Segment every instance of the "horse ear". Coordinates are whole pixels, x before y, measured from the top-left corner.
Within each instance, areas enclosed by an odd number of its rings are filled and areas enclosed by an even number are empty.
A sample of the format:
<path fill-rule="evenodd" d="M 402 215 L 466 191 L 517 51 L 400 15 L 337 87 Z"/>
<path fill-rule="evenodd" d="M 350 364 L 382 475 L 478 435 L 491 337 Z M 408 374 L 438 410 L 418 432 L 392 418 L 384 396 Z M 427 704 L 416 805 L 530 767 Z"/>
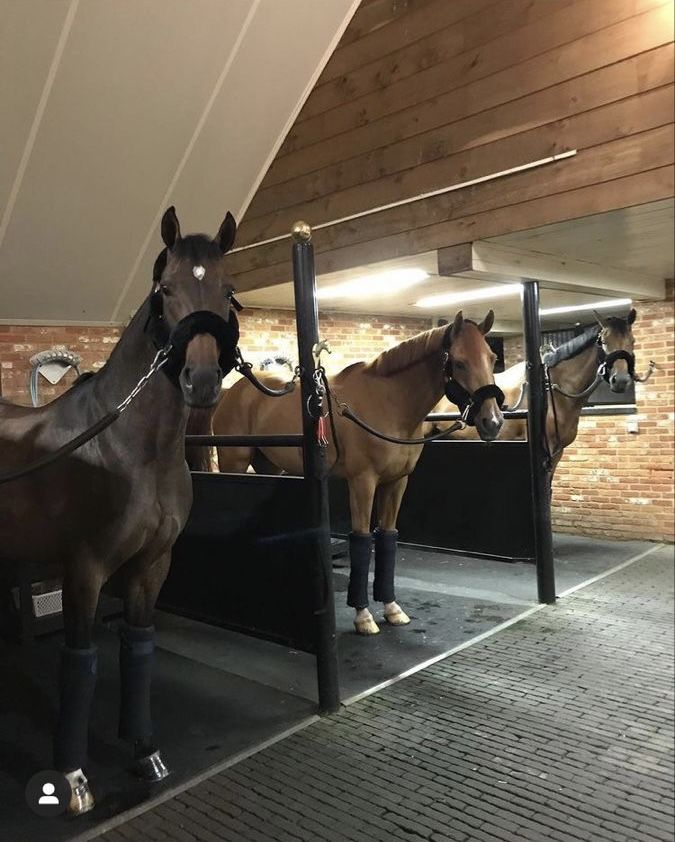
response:
<path fill-rule="evenodd" d="M 592 311 L 595 316 L 597 321 L 602 328 L 606 328 L 606 324 L 605 322 L 600 315 L 596 310 Z"/>
<path fill-rule="evenodd" d="M 494 311 L 490 309 L 485 318 L 478 326 L 479 331 L 484 335 L 488 334 L 492 328 L 494 323 Z"/>
<path fill-rule="evenodd" d="M 632 308 L 627 318 L 627 325 L 631 325 L 635 322 L 636 318 L 636 309 Z"/>
<path fill-rule="evenodd" d="M 227 253 L 233 246 L 236 236 L 237 224 L 232 214 L 228 211 L 219 229 L 215 239 L 220 249 L 223 254 Z"/>
<path fill-rule="evenodd" d="M 175 211 L 175 207 L 171 206 L 165 212 L 161 221 L 161 235 L 164 242 L 168 249 L 172 249 L 177 241 L 181 239 L 180 225 Z"/>
<path fill-rule="evenodd" d="M 452 327 L 452 332 L 454 336 L 460 331 L 463 324 L 464 319 L 462 310 L 459 310 L 454 319 Z"/>

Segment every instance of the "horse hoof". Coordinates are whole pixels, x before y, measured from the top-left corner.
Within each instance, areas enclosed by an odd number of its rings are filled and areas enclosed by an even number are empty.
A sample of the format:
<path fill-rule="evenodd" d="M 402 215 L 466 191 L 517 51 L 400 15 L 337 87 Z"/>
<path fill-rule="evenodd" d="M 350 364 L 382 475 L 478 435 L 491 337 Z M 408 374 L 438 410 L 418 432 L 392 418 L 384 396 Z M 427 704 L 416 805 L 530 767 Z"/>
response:
<path fill-rule="evenodd" d="M 170 772 L 164 763 L 159 750 L 158 750 L 147 756 L 137 759 L 134 766 L 134 771 L 137 776 L 146 781 L 153 782 L 161 781 L 168 776 Z"/>
<path fill-rule="evenodd" d="M 89 786 L 88 780 L 80 768 L 65 775 L 71 786 L 71 796 L 68 808 L 68 812 L 73 815 L 80 815 L 90 811 L 95 806 L 95 802 Z"/>
<path fill-rule="evenodd" d="M 378 626 L 372 617 L 367 617 L 369 618 L 358 619 L 354 621 L 355 630 L 357 634 L 366 636 L 378 634 L 380 630 Z"/>
<path fill-rule="evenodd" d="M 411 622 L 410 617 L 401 609 L 384 615 L 386 620 L 390 625 L 397 626 L 406 625 Z"/>

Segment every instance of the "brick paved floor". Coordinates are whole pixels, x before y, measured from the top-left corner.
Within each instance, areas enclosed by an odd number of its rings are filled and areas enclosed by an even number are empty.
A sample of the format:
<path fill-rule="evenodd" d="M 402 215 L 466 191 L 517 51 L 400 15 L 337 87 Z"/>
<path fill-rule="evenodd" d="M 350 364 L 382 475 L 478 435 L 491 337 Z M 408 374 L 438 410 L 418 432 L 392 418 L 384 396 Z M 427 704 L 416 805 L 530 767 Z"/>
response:
<path fill-rule="evenodd" d="M 465 840 L 471 842 L 525 840 L 587 842 L 672 842 L 673 830 L 673 548 L 664 548 L 488 639 L 307 728 L 103 835 L 105 842 L 160 840 L 188 842 L 368 842 Z"/>

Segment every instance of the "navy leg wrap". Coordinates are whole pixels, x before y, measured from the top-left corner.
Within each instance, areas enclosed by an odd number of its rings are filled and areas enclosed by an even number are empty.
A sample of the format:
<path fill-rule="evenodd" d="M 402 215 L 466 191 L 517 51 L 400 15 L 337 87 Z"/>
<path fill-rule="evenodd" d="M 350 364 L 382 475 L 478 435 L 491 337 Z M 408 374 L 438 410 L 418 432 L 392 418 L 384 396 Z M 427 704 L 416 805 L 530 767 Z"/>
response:
<path fill-rule="evenodd" d="M 368 577 L 373 537 L 371 533 L 358 533 L 352 532 L 349 536 L 350 564 L 350 573 L 347 602 L 348 606 L 358 609 L 366 608 L 369 602 L 368 597 Z"/>
<path fill-rule="evenodd" d="M 119 735 L 122 739 L 135 740 L 152 737 L 152 725 L 150 709 L 150 695 L 152 667 L 154 658 L 154 627 L 135 627 L 124 624 L 120 628 L 120 651 L 119 655 L 120 673 L 120 700 Z"/>
<path fill-rule="evenodd" d="M 398 535 L 398 530 L 382 530 L 378 528 L 375 532 L 375 571 L 373 593 L 374 601 L 386 603 L 395 602 L 394 578 Z"/>
<path fill-rule="evenodd" d="M 67 772 L 82 768 L 86 763 L 90 709 L 95 687 L 97 671 L 97 646 L 92 646 L 86 649 L 72 649 L 65 646 L 62 652 L 60 676 L 60 708 L 54 742 L 54 762 L 57 770 Z"/>

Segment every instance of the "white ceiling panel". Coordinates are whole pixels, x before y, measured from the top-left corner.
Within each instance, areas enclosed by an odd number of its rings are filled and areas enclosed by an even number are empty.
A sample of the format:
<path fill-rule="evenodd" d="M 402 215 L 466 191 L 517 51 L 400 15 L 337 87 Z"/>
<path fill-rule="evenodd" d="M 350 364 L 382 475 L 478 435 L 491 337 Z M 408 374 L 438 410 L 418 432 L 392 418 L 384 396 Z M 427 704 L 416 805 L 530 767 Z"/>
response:
<path fill-rule="evenodd" d="M 94 0 L 68 3 L 40 1 L 9 0 L 9 24 L 0 28 L 0 53 L 10 70 L 22 107 L 12 109 L 14 93 L 3 87 L 0 102 L 8 119 L 8 154 L 0 171 L 0 197 L 7 230 L 0 244 L 0 319 L 4 321 L 124 321 L 148 290 L 150 265 L 160 247 L 159 217 L 166 205 L 175 203 L 185 231 L 215 231 L 226 210 L 241 211 L 354 9 L 353 0 L 332 0 L 328 3 L 300 0 Z M 21 56 L 16 42 L 27 33 L 28 56 Z M 51 73 L 53 80 L 41 112 L 37 107 Z M 13 185 L 18 188 L 14 203 L 6 204 Z M 72 22 L 64 36 L 64 23 L 70 10 Z M 37 18 L 39 35 L 29 32 Z M 62 50 L 54 66 L 60 36 Z M 38 20 L 46 8 L 48 20 Z M 37 125 L 31 145 L 31 126 Z"/>

